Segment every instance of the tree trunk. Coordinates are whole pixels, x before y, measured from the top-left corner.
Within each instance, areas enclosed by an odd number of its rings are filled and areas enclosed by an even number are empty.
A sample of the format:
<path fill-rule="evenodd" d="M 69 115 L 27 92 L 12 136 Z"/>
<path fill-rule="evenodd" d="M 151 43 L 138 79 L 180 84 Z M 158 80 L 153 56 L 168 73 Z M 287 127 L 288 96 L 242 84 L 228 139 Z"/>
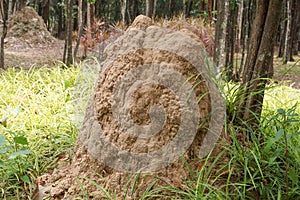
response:
<path fill-rule="evenodd" d="M 183 7 L 184 17 L 189 17 L 190 15 L 191 9 L 193 4 L 193 0 L 183 0 Z"/>
<path fill-rule="evenodd" d="M 62 39 L 63 25 L 64 24 L 63 21 L 64 23 L 63 16 L 63 12 L 64 14 L 63 9 L 64 8 L 60 5 L 57 5 L 58 15 L 58 24 L 57 37 L 60 39 Z M 62 3 L 62 0 L 59 2 Z"/>
<path fill-rule="evenodd" d="M 138 0 L 134 0 L 133 3 L 133 9 L 132 16 L 134 17 L 132 17 L 134 20 L 137 15 L 138 17 Z"/>
<path fill-rule="evenodd" d="M 200 0 L 199 6 L 199 10 L 200 14 L 203 14 L 205 10 L 205 0 Z M 219 1 L 220 2 L 223 0 Z M 220 3 L 219 2 L 219 4 L 220 4 Z M 218 9 L 217 8 L 217 10 L 218 10 Z"/>
<path fill-rule="evenodd" d="M 212 5 L 213 7 L 212 2 L 213 4 L 212 0 L 208 0 L 207 2 L 207 6 L 208 18 L 208 23 L 211 24 L 213 20 L 212 11 Z"/>
<path fill-rule="evenodd" d="M 281 12 L 281 17 L 280 22 L 281 20 L 280 27 L 280 33 L 279 44 L 278 53 L 278 57 L 283 57 L 285 45 L 285 38 L 286 32 L 287 20 L 284 20 L 287 18 L 286 13 L 286 6 L 284 6 L 282 7 Z M 284 0 L 283 3 L 283 5 L 287 4 L 286 3 L 286 0 Z"/>
<path fill-rule="evenodd" d="M 122 22 L 124 24 L 126 24 L 126 14 L 127 4 L 127 0 L 121 0 L 121 8 Z"/>
<path fill-rule="evenodd" d="M 291 15 L 290 32 L 290 41 L 289 56 L 288 60 L 290 61 L 294 61 L 293 56 L 293 51 L 295 46 L 294 41 L 296 33 L 296 26 L 295 21 L 297 16 L 296 13 L 296 0 L 291 0 L 291 13 L 290 17 Z"/>
<path fill-rule="evenodd" d="M 296 16 L 297 14 L 296 21 L 296 30 L 295 43 L 296 47 L 295 45 L 294 55 L 297 55 L 298 53 L 299 50 L 300 52 L 300 2 L 298 1 L 296 1 Z"/>
<path fill-rule="evenodd" d="M 173 0 L 169 0 L 169 7 L 168 5 L 169 9 L 169 17 L 172 17 L 174 13 L 174 7 L 173 2 L 174 4 Z"/>
<path fill-rule="evenodd" d="M 236 51 L 239 52 L 240 52 L 241 44 L 242 31 L 243 13 L 244 1 L 241 1 L 238 6 L 238 11 L 237 26 L 237 36 L 236 49 L 237 47 Z"/>
<path fill-rule="evenodd" d="M 42 17 L 46 25 L 48 30 L 50 29 L 49 16 L 50 18 L 50 0 L 44 0 L 42 3 Z"/>
<path fill-rule="evenodd" d="M 4 61 L 4 41 L 7 34 L 7 24 L 9 9 L 9 0 L 4 0 L 0 2 L 1 6 L 1 11 L 0 9 L 1 16 L 3 23 L 1 39 L 0 50 L 0 68 L 2 69 L 6 69 L 6 67 Z"/>
<path fill-rule="evenodd" d="M 214 56 L 213 60 L 216 65 L 217 69 L 217 73 L 219 74 L 224 70 L 225 64 L 225 48 L 226 32 L 228 13 L 229 4 L 228 0 L 220 0 L 218 3 L 218 13 L 216 25 L 215 38 Z"/>
<path fill-rule="evenodd" d="M 264 90 L 266 83 L 266 78 L 272 77 L 273 57 L 274 47 L 276 42 L 277 30 L 279 23 L 280 10 L 282 5 L 282 0 L 271 0 L 261 1 L 257 0 L 257 4 L 255 17 L 252 28 L 249 51 L 247 57 L 242 83 L 240 88 L 239 103 L 237 110 L 237 116 L 244 121 L 242 122 L 248 121 L 255 128 L 259 122 L 259 118 L 261 114 L 262 106 L 264 95 Z"/>
<path fill-rule="evenodd" d="M 290 54 L 289 56 L 290 50 L 291 40 L 290 36 L 291 30 L 291 4 L 290 0 L 286 0 L 286 4 L 287 18 L 287 24 L 285 34 L 284 47 L 283 60 L 283 64 L 286 64 L 289 60 Z"/>
<path fill-rule="evenodd" d="M 226 80 L 228 80 L 228 81 L 233 79 L 233 75 L 234 59 L 235 50 L 236 36 L 236 29 L 237 23 L 236 25 L 237 19 L 236 21 L 238 12 L 237 11 L 237 7 L 235 4 L 231 3 L 230 9 L 228 18 L 227 29 L 226 33 L 227 31 L 225 46 L 225 50 L 226 54 L 225 59 L 225 67 Z"/>
<path fill-rule="evenodd" d="M 156 13 L 157 0 L 154 0 L 153 2 L 153 6 L 152 19 L 155 19 Z"/>
<path fill-rule="evenodd" d="M 67 13 L 67 46 L 67 60 L 66 64 L 67 66 L 71 66 L 73 63 L 72 45 L 73 27 L 73 16 L 72 18 L 73 10 L 73 0 L 69 0 L 68 2 Z"/>
<path fill-rule="evenodd" d="M 126 21 L 128 25 L 129 22 L 129 25 L 132 21 L 130 9 L 130 2 L 131 1 L 127 0 L 127 4 L 126 2 L 127 6 L 126 10 L 127 16 L 127 21 Z"/>
<path fill-rule="evenodd" d="M 153 13 L 153 2 L 154 4 L 153 0 L 146 0 L 146 16 L 151 18 Z"/>
<path fill-rule="evenodd" d="M 83 15 L 82 12 L 83 14 L 82 10 L 83 6 L 82 7 L 83 3 L 83 0 L 78 0 L 78 26 L 79 30 L 77 31 L 79 31 L 82 25 L 83 21 Z"/>
<path fill-rule="evenodd" d="M 86 24 L 87 22 L 86 27 L 86 36 L 88 41 L 90 41 L 92 36 L 91 35 L 91 17 L 92 19 L 91 14 L 91 3 L 87 2 L 87 19 Z"/>
<path fill-rule="evenodd" d="M 243 10 L 244 10 L 243 14 L 242 23 L 243 25 L 241 31 L 242 49 L 242 54 L 240 66 L 239 71 L 237 75 L 237 79 L 240 79 L 242 73 L 244 68 L 245 60 L 245 55 L 248 49 L 249 39 L 249 32 L 250 26 L 249 19 L 250 13 L 252 9 L 251 8 L 251 0 L 248 0 L 244 2 Z"/>
<path fill-rule="evenodd" d="M 13 15 L 16 9 L 16 5 L 17 1 L 16 0 L 12 0 L 11 4 L 10 8 L 11 7 L 9 14 Z"/>
<path fill-rule="evenodd" d="M 86 10 L 83 8 L 87 8 L 83 6 L 83 1 L 81 0 L 79 0 L 78 5 L 78 23 L 79 27 L 77 40 L 76 43 L 74 50 L 73 57 L 76 58 L 77 56 L 77 54 L 80 43 L 83 33 L 84 25 L 85 24 L 83 20 L 84 17 L 84 13 L 86 13 Z"/>

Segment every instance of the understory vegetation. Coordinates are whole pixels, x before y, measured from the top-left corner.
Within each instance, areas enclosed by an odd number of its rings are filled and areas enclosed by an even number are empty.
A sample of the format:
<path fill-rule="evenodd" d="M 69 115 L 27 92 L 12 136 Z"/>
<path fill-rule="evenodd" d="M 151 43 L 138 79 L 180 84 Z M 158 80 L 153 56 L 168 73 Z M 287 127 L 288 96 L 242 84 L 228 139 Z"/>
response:
<path fill-rule="evenodd" d="M 224 124 L 224 132 L 223 137 L 220 141 L 221 151 L 217 154 L 211 154 L 200 162 L 198 171 L 191 171 L 192 177 L 180 189 L 169 186 L 151 190 L 151 184 L 145 192 L 143 199 L 159 197 L 164 190 L 168 192 L 169 196 L 164 195 L 164 199 L 258 199 L 297 199 L 300 195 L 300 184 L 299 180 L 300 168 L 300 120 L 299 116 L 300 110 L 298 103 L 300 96 L 300 91 L 284 85 L 272 83 L 265 93 L 265 100 L 263 106 L 263 114 L 260 125 L 255 130 L 251 130 L 247 125 L 235 125 L 228 118 Z M 0 116 L 1 120 L 0 129 L 0 199 L 29 199 L 33 192 L 36 178 L 46 172 L 55 168 L 60 159 L 71 158 L 72 150 L 78 132 L 78 128 L 74 119 L 76 112 L 73 95 L 76 87 L 76 82 L 80 68 L 57 66 L 53 68 L 32 68 L 26 71 L 12 68 L 1 72 L 0 77 Z M 233 114 L 236 91 L 237 86 L 228 83 L 225 88 L 225 98 L 228 112 Z M 87 191 L 82 191 L 82 199 L 88 199 Z M 107 199 L 114 199 L 114 194 L 106 193 Z M 243 137 L 245 132 L 249 132 L 249 137 Z M 98 184 L 99 191 L 106 192 Z M 83 96 L 90 93 L 81 91 Z M 67 158 L 65 154 L 71 154 Z"/>

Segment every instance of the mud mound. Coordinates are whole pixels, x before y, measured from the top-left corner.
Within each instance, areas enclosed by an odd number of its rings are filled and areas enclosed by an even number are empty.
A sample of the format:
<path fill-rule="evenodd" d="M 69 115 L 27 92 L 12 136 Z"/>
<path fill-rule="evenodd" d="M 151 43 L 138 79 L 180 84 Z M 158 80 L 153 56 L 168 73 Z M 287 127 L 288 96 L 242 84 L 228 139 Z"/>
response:
<path fill-rule="evenodd" d="M 179 32 L 152 26 L 147 21 L 146 25 L 136 22 L 137 26 L 130 28 L 112 44 L 105 49 L 107 57 L 95 88 L 95 93 L 90 99 L 83 124 L 74 151 L 74 155 L 71 163 L 62 165 L 52 173 L 43 177 L 44 182 L 52 185 L 49 195 L 54 199 L 73 198 L 88 190 L 89 198 L 106 199 L 102 189 L 97 188 L 96 183 L 118 199 L 139 199 L 148 189 L 166 185 L 171 185 L 177 188 L 181 188 L 184 182 L 191 177 L 186 162 L 190 168 L 196 170 L 199 164 L 199 157 L 205 156 L 213 147 L 221 131 L 223 119 L 218 117 L 224 110 L 222 102 L 216 87 L 210 80 L 203 46 L 185 34 Z"/>
<path fill-rule="evenodd" d="M 21 11 L 17 11 L 10 21 L 8 25 L 8 31 L 6 39 L 6 47 L 20 48 L 43 47 L 48 45 L 56 41 L 56 40 L 47 29 L 47 28 L 43 20 L 32 7 L 24 7 Z"/>

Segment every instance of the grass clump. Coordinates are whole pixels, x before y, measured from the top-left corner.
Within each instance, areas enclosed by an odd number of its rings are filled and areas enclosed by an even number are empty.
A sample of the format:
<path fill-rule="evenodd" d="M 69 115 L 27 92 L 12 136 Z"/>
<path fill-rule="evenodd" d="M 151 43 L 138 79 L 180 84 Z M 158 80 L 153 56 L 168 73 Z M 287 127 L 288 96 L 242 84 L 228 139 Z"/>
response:
<path fill-rule="evenodd" d="M 13 197 L 17 199 L 24 199 L 31 195 L 35 178 L 50 169 L 55 167 L 60 156 L 70 152 L 73 144 L 76 138 L 77 129 L 70 117 L 74 110 L 70 102 L 71 96 L 78 70 L 73 67 L 64 70 L 60 66 L 52 68 L 32 68 L 28 71 L 11 68 L 6 71 L 1 72 L 0 77 L 1 84 L 0 87 L 1 92 L 0 101 L 0 116 L 1 120 L 0 129 L 0 180 L 1 188 L 0 199 L 9 199 Z"/>

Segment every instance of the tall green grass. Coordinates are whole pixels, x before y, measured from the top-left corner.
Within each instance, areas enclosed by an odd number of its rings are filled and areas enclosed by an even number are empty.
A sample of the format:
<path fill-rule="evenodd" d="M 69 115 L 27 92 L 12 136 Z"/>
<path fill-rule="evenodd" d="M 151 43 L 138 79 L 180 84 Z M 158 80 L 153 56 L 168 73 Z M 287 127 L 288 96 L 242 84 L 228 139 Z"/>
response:
<path fill-rule="evenodd" d="M 0 117 L 1 121 L 0 128 L 0 183 L 1 187 L 0 196 L 1 199 L 25 199 L 29 197 L 34 189 L 33 184 L 36 177 L 55 167 L 60 156 L 70 152 L 76 138 L 77 130 L 70 116 L 74 111 L 73 105 L 70 103 L 72 91 L 74 87 L 74 83 L 78 70 L 73 67 L 66 69 L 58 66 L 53 68 L 32 68 L 28 71 L 11 68 L 6 71 L 2 71 L 0 75 L 0 89 L 1 93 L 0 100 Z"/>

